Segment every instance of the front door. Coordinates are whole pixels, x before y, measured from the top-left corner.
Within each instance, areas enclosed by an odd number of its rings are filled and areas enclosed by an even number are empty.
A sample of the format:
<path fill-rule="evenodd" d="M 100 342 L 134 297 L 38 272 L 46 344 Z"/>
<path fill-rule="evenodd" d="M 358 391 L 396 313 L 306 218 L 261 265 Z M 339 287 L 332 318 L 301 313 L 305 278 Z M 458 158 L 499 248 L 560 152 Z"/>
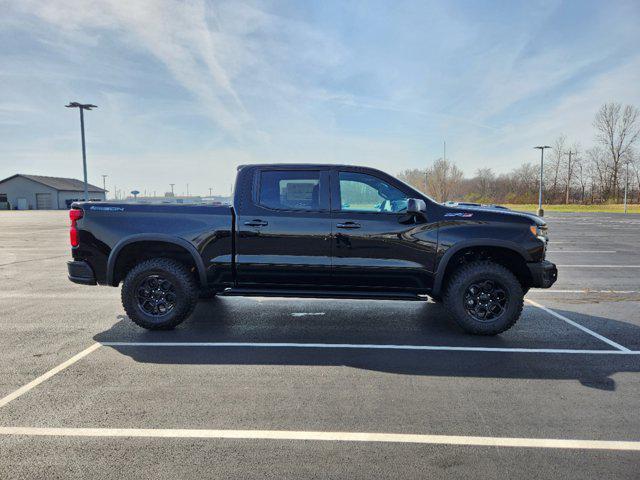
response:
<path fill-rule="evenodd" d="M 331 215 L 329 207 L 329 171 L 321 169 L 304 169 L 268 168 L 257 168 L 254 174 L 252 200 L 238 208 L 237 217 L 236 257 L 237 281 L 239 286 L 252 287 L 302 288 L 329 286 L 331 271 Z"/>
<path fill-rule="evenodd" d="M 362 289 L 424 291 L 432 287 L 437 238 L 437 225 L 429 223 L 428 213 L 424 218 L 406 214 L 407 202 L 412 192 L 403 190 L 403 185 L 390 179 L 352 170 L 334 170 L 332 174 L 333 273 L 334 286 Z"/>

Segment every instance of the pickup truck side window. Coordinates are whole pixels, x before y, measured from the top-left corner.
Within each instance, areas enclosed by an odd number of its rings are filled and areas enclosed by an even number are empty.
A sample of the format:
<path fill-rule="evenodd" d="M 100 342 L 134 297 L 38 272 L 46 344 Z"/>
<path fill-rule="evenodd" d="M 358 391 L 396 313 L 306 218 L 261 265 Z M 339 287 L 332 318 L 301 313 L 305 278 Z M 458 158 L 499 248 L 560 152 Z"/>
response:
<path fill-rule="evenodd" d="M 320 171 L 266 170 L 261 172 L 260 177 L 258 203 L 268 208 L 280 210 L 293 210 L 316 211 L 320 210 Z"/>
<path fill-rule="evenodd" d="M 353 172 L 339 172 L 340 200 L 340 211 L 375 212 L 398 213 L 406 211 L 408 198 L 404 193 L 380 179 L 371 175 Z"/>

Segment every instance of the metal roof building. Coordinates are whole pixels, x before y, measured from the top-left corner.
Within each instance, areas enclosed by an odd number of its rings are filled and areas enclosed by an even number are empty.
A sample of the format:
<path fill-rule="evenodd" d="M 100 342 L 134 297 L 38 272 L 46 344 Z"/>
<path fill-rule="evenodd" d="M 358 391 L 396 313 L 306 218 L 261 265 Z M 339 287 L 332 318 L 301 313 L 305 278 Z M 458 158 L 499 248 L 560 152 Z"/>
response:
<path fill-rule="evenodd" d="M 55 209 L 67 209 L 73 201 L 82 200 L 84 196 L 84 182 L 78 179 L 33 175 L 17 174 L 0 181 L 0 201 L 8 201 L 11 209 L 25 210 L 30 209 L 46 210 Z M 106 191 L 89 183 L 88 188 L 90 199 L 104 201 L 106 197 Z"/>

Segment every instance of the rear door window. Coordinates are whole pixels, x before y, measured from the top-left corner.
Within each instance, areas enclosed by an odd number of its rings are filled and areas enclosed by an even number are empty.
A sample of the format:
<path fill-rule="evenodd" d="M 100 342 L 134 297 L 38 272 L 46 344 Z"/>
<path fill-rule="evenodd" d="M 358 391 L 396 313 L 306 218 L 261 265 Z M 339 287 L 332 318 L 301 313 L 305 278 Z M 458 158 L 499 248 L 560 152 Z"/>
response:
<path fill-rule="evenodd" d="M 278 210 L 320 211 L 320 171 L 266 170 L 260 173 L 258 204 L 268 208 Z"/>

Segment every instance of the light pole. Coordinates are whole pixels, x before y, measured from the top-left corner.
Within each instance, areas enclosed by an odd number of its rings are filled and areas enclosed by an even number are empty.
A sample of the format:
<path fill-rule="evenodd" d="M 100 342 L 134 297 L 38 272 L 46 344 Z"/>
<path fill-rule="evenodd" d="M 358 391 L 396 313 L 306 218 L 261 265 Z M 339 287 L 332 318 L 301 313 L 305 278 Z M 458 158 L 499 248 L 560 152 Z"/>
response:
<path fill-rule="evenodd" d="M 172 198 L 174 195 L 174 187 L 175 183 L 170 183 L 171 189 Z"/>
<path fill-rule="evenodd" d="M 533 148 L 540 149 L 541 153 L 540 175 L 539 186 L 539 195 L 538 210 L 537 212 L 538 216 L 543 216 L 544 212 L 542 208 L 542 203 L 543 181 L 543 172 L 544 154 L 544 150 L 552 147 L 544 145 L 545 146 L 537 146 Z"/>
<path fill-rule="evenodd" d="M 90 110 L 93 108 L 97 108 L 97 106 L 92 104 L 81 104 L 78 102 L 71 102 L 65 107 L 70 108 L 78 108 L 80 111 L 81 135 L 82 145 L 83 162 L 84 180 L 84 200 L 89 201 L 88 190 L 87 170 L 86 159 L 85 134 L 84 129 L 84 119 L 83 110 Z"/>

